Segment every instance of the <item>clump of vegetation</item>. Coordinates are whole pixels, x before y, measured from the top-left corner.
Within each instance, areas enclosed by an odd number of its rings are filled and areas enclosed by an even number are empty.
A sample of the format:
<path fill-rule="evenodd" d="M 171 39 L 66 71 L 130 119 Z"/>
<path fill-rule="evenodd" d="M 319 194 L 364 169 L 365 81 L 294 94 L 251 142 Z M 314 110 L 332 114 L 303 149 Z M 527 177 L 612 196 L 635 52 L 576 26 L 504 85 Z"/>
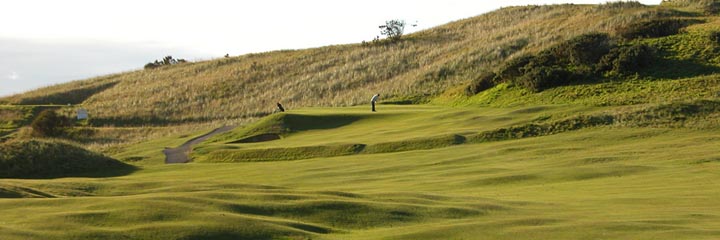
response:
<path fill-rule="evenodd" d="M 595 81 L 607 77 L 625 76 L 640 73 L 652 66 L 660 56 L 656 47 L 662 47 L 657 44 L 647 44 L 642 41 L 625 41 L 621 39 L 613 38 L 604 33 L 591 33 L 578 36 L 550 47 L 534 55 L 522 55 L 505 61 L 495 72 L 482 74 L 468 85 L 465 89 L 466 95 L 471 96 L 502 83 L 511 83 L 525 88 L 534 92 L 538 92 L 560 86 L 565 86 L 582 82 Z M 712 51 L 706 43 L 703 51 Z M 707 39 L 713 39 L 711 33 Z"/>
<path fill-rule="evenodd" d="M 471 95 L 490 88 L 499 83 L 506 82 L 511 82 L 533 91 L 539 91 L 558 86 L 562 86 L 594 76 L 597 63 L 615 47 L 614 41 L 605 33 L 590 33 L 578 36 L 542 51 L 536 55 L 525 55 L 511 59 L 501 66 L 496 73 L 484 74 L 466 88 L 466 94 Z"/>
<path fill-rule="evenodd" d="M 11 141 L 0 144 L 0 178 L 43 178 L 91 176 L 115 176 L 130 173 L 135 168 L 116 160 L 87 150 L 81 147 L 69 143 L 58 141 L 26 140 L 20 141 Z"/>
<path fill-rule="evenodd" d="M 490 72 L 486 72 L 482 74 L 481 74 L 475 79 L 466 87 L 465 92 L 467 96 L 471 96 L 483 91 L 491 88 L 495 86 L 496 85 L 495 80 L 497 77 L 494 73 Z"/>
<path fill-rule="evenodd" d="M 36 136 L 47 137 L 57 137 L 62 135 L 66 127 L 71 126 L 71 120 L 68 118 L 57 114 L 54 110 L 46 109 L 39 114 L 31 124 L 33 132 Z"/>
<path fill-rule="evenodd" d="M 658 19 L 635 22 L 625 26 L 621 26 L 616 29 L 616 33 L 620 36 L 626 39 L 647 38 L 655 38 L 668 36 L 678 34 L 681 29 L 694 24 L 701 23 L 702 21 L 694 19 L 680 19 L 672 18 L 670 19 Z"/>
<path fill-rule="evenodd" d="M 509 82 L 516 78 L 521 76 L 524 74 L 522 68 L 527 65 L 536 58 L 532 55 L 522 55 L 517 57 L 510 59 L 503 64 L 499 67 L 495 74 L 495 78 L 494 82 Z"/>
<path fill-rule="evenodd" d="M 554 87 L 559 86 L 566 85 L 573 80 L 573 76 L 571 72 L 559 66 L 540 66 L 528 65 L 524 71 L 524 75 L 521 77 L 515 80 L 515 84 L 522 86 L 532 91 L 537 92 Z"/>
<path fill-rule="evenodd" d="M 163 66 L 175 65 L 178 64 L 184 63 L 188 62 L 184 59 L 175 59 L 171 56 L 167 56 L 160 60 L 156 60 L 153 62 L 147 63 L 144 67 L 144 69 L 152 69 Z"/>
<path fill-rule="evenodd" d="M 655 50 L 649 46 L 641 43 L 638 43 L 614 48 L 606 55 L 605 55 L 597 65 L 597 70 L 608 75 L 619 75 L 635 73 L 646 67 L 650 66 L 654 57 Z"/>
<path fill-rule="evenodd" d="M 402 36 L 404 32 L 405 25 L 405 21 L 403 20 L 394 19 L 392 20 L 388 20 L 384 25 L 380 25 L 379 27 L 381 31 L 381 34 L 386 36 L 392 41 L 399 41 Z"/>
<path fill-rule="evenodd" d="M 557 45 L 544 53 L 545 54 L 551 53 L 558 63 L 563 64 L 569 64 L 576 67 L 587 66 L 597 63 L 603 56 L 609 52 L 613 44 L 611 39 L 606 33 L 590 33 L 588 34 L 584 34 Z"/>

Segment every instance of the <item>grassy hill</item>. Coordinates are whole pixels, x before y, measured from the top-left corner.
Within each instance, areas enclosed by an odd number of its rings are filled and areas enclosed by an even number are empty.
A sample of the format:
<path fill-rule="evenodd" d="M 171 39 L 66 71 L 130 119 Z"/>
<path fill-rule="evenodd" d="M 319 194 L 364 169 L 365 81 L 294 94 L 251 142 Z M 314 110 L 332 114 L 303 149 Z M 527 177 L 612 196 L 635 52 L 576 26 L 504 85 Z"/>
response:
<path fill-rule="evenodd" d="M 312 49 L 276 51 L 165 67 L 153 70 L 142 70 L 53 86 L 6 98 L 1 100 L 13 104 L 55 104 L 80 103 L 89 110 L 96 125 L 149 124 L 218 120 L 262 116 L 272 111 L 275 102 L 282 102 L 291 109 L 307 106 L 347 106 L 366 103 L 374 93 L 382 93 L 386 99 L 425 101 L 451 87 L 463 84 L 477 77 L 483 71 L 492 70 L 505 60 L 520 55 L 538 52 L 562 41 L 588 32 L 606 32 L 615 35 L 618 28 L 642 20 L 688 15 L 670 9 L 644 6 L 634 3 L 613 3 L 601 5 L 567 5 L 510 7 L 472 18 L 461 20 L 409 35 L 398 43 L 358 44 L 332 46 Z"/>
<path fill-rule="evenodd" d="M 48 141 L 30 140 L 28 141 L 11 141 L 0 144 L 0 178 L 53 178 L 73 176 L 88 176 L 103 177 L 120 175 L 132 172 L 135 168 L 129 165 L 96 153 L 88 151 L 75 145 L 56 141 Z"/>
<path fill-rule="evenodd" d="M 510 7 L 409 35 L 397 43 L 352 44 L 311 49 L 268 52 L 111 75 L 53 86 L 1 99 L 8 105 L 0 107 L 0 135 L 9 140 L 0 145 L 0 172 L 4 169 L 76 170 L 115 159 L 123 161 L 124 171 L 114 173 L 106 168 L 62 175 L 52 179 L 3 178 L 0 182 L 0 239 L 627 239 L 717 239 L 720 234 L 719 188 L 720 142 L 720 19 L 712 8 L 718 2 L 673 0 L 656 7 L 624 2 L 595 5 L 565 5 Z M 78 106 L 90 110 L 91 120 L 67 129 L 62 141 L 33 140 L 24 127 L 40 109 L 51 108 L 70 116 Z M 239 126 L 193 147 L 191 164 L 166 165 L 162 153 L 225 124 Z M 379 91 L 384 97 L 376 113 L 369 112 L 368 97 Z M 277 100 L 290 109 L 284 113 L 270 113 Z M 72 141 L 113 158 L 106 158 L 64 141 Z M 61 149 L 72 149 L 78 158 L 63 156 Z"/>
<path fill-rule="evenodd" d="M 58 105 L 77 104 L 62 108 L 66 115 L 72 115 L 76 107 L 88 109 L 91 117 L 84 131 L 71 137 L 85 144 L 90 149 L 109 153 L 128 144 L 159 137 L 165 137 L 208 129 L 214 126 L 245 124 L 273 112 L 275 102 L 281 102 L 290 109 L 312 106 L 333 107 L 366 104 L 371 95 L 382 92 L 385 103 L 433 103 L 447 105 L 517 106 L 539 104 L 554 104 L 617 105 L 668 102 L 675 100 L 688 101 L 717 95 L 716 73 L 720 72 L 720 44 L 717 40 L 718 18 L 705 13 L 699 5 L 675 0 L 659 6 L 645 6 L 632 2 L 619 2 L 597 5 L 561 5 L 510 7 L 408 35 L 396 43 L 385 41 L 377 43 L 340 45 L 310 49 L 267 52 L 116 74 L 52 86 L 0 99 L 0 103 L 15 105 L 54 104 Z M 501 72 L 518 59 L 551 51 L 579 36 L 593 33 L 608 34 L 615 46 L 649 45 L 654 50 L 653 63 L 637 72 L 594 76 L 578 75 L 561 84 L 576 88 L 551 88 L 535 93 L 512 80 L 495 84 L 493 89 L 468 97 L 466 89 L 484 78 L 490 72 Z M 624 39 L 628 32 L 643 30 L 642 25 L 669 20 L 683 22 L 672 35 L 652 38 Z M 570 71 L 581 69 L 571 64 L 562 67 Z M 10 133 L 11 128 L 0 131 Z"/>

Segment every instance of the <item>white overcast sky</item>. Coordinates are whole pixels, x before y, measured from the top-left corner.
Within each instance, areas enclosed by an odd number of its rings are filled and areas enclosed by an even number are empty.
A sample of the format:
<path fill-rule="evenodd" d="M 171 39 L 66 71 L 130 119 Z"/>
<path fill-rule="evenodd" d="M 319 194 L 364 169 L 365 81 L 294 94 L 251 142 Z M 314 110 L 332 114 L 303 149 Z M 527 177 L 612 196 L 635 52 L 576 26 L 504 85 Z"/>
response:
<path fill-rule="evenodd" d="M 505 0 L 501 1 L 465 0 L 448 0 L 426 1 L 394 0 L 333 1 L 327 0 L 260 0 L 250 1 L 208 0 L 202 1 L 164 0 L 4 0 L 0 2 L 0 96 L 17 93 L 52 84 L 141 68 L 146 63 L 167 55 L 192 60 L 217 58 L 227 53 L 233 55 L 282 49 L 298 49 L 336 44 L 355 43 L 371 39 L 380 34 L 377 26 L 390 19 L 403 19 L 410 23 L 418 22 L 417 28 L 406 27 L 407 33 L 474 16 L 506 6 L 567 3 L 592 4 L 605 3 L 605 0 Z M 659 4 L 660 0 L 640 0 L 645 5 Z"/>

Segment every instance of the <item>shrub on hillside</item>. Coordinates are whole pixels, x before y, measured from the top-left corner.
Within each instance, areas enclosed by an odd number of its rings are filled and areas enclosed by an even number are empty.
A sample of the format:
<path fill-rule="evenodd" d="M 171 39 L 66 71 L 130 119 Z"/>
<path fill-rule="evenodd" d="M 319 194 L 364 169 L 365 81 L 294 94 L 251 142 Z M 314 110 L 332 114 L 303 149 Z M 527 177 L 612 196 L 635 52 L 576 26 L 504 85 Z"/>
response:
<path fill-rule="evenodd" d="M 404 20 L 392 19 L 394 20 L 389 20 L 383 25 L 379 26 L 380 30 L 381 30 L 381 34 L 387 36 L 390 40 L 394 42 L 400 40 L 404 32 L 405 22 Z"/>
<path fill-rule="evenodd" d="M 159 67 L 160 65 L 156 63 L 152 62 L 148 63 L 144 66 L 144 69 L 153 69 Z"/>
<path fill-rule="evenodd" d="M 72 144 L 56 141 L 26 140 L 24 141 L 12 141 L 0 144 L 0 178 L 42 178 L 92 176 L 111 176 L 129 173 L 136 168 L 97 153 L 92 152 Z"/>
<path fill-rule="evenodd" d="M 572 73 L 557 66 L 531 66 L 525 68 L 525 74 L 516 80 L 516 84 L 524 87 L 532 91 L 538 92 L 547 89 L 558 86 L 567 85 L 571 79 Z"/>
<path fill-rule="evenodd" d="M 597 67 L 598 71 L 604 73 L 612 75 L 623 74 L 630 74 L 639 72 L 643 68 L 650 66 L 654 58 L 654 50 L 649 46 L 642 44 L 635 44 L 628 46 L 624 46 L 612 49 L 612 51 L 603 57 Z"/>
<path fill-rule="evenodd" d="M 654 50 L 646 45 L 617 46 L 612 38 L 606 33 L 590 33 L 575 37 L 567 41 L 558 44 L 540 52 L 536 56 L 528 55 L 515 58 L 505 62 L 498 70 L 493 81 L 489 81 L 486 76 L 473 81 L 466 90 L 467 95 L 473 94 L 491 87 L 500 82 L 511 82 L 535 92 L 555 87 L 568 85 L 576 81 L 597 78 L 601 77 L 599 73 L 623 74 L 639 72 L 642 68 L 649 66 L 654 58 Z"/>
<path fill-rule="evenodd" d="M 597 63 L 610 52 L 614 45 L 612 39 L 606 33 L 590 33 L 578 36 L 549 48 L 535 55 L 524 55 L 508 60 L 498 69 L 496 74 L 485 73 L 470 83 L 465 92 L 468 96 L 473 95 L 490 88 L 501 82 L 512 82 L 533 91 L 541 91 L 549 88 L 571 84 L 574 79 L 582 79 L 593 74 Z"/>
<path fill-rule="evenodd" d="M 595 64 L 606 54 L 610 51 L 612 45 L 608 34 L 602 33 L 591 33 L 578 36 L 556 46 L 552 50 L 555 54 L 555 58 L 560 59 L 566 59 L 567 63 L 577 66 L 585 66 Z"/>
<path fill-rule="evenodd" d="M 520 70 L 527 65 L 535 58 L 531 55 L 521 55 L 523 56 L 516 57 L 507 61 L 497 70 L 495 82 L 508 82 L 525 74 Z"/>
<path fill-rule="evenodd" d="M 580 35 L 560 43 L 540 52 L 540 53 L 531 60 L 537 65 L 543 66 L 558 65 L 572 65 L 576 66 L 591 65 L 597 63 L 598 60 L 608 52 L 612 46 L 612 42 L 610 36 L 604 33 L 589 33 L 587 34 Z"/>
<path fill-rule="evenodd" d="M 655 19 L 657 20 L 641 21 L 632 23 L 628 25 L 616 28 L 616 33 L 620 36 L 626 39 L 647 38 L 656 38 L 678 34 L 682 28 L 702 22 L 700 20 L 690 19 Z"/>
<path fill-rule="evenodd" d="M 497 78 L 495 74 L 490 72 L 485 72 L 487 73 L 483 73 L 475 79 L 466 87 L 465 92 L 467 96 L 472 96 L 478 93 L 491 88 L 495 86 L 496 83 L 493 81 Z"/>
<path fill-rule="evenodd" d="M 65 127 L 70 126 L 70 121 L 67 117 L 61 116 L 57 114 L 52 110 L 48 109 L 41 112 L 31 124 L 32 129 L 34 134 L 38 136 L 49 137 L 56 137 L 61 136 L 63 132 Z"/>
<path fill-rule="evenodd" d="M 188 62 L 184 59 L 175 59 L 171 56 L 167 56 L 160 60 L 156 60 L 153 62 L 147 63 L 144 67 L 144 69 L 152 69 L 163 66 L 164 66 L 179 64 Z"/>

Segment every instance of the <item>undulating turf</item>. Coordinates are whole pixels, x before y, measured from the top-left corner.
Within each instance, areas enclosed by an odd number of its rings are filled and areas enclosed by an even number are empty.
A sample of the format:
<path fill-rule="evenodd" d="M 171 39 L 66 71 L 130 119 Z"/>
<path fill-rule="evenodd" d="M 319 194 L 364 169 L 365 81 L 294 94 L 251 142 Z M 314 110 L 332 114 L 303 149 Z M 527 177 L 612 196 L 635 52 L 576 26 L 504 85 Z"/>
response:
<path fill-rule="evenodd" d="M 3 239 L 87 239 L 110 238 L 152 239 L 534 239 L 714 239 L 720 234 L 720 189 L 715 187 L 720 181 L 719 129 L 708 125 L 701 128 L 612 125 L 586 128 L 552 135 L 418 150 L 285 161 L 233 163 L 193 163 L 182 165 L 147 165 L 131 175 L 106 178 L 67 178 L 48 180 L 3 179 L 0 185 L 0 213 L 3 217 L 0 234 Z M 239 148 L 270 146 L 329 146 L 342 141 L 368 141 L 390 135 L 394 139 L 415 139 L 459 132 L 483 130 L 566 117 L 575 114 L 591 114 L 611 110 L 573 106 L 548 106 L 532 108 L 447 108 L 431 106 L 384 106 L 378 114 L 364 113 L 366 108 L 332 109 L 306 109 L 288 113 L 333 118 L 341 114 L 360 116 L 356 121 L 325 128 L 300 123 L 282 139 L 257 143 L 209 143 L 207 148 L 229 145 Z M 168 144 L 182 140 L 169 140 L 139 144 L 131 155 L 155 154 Z"/>

